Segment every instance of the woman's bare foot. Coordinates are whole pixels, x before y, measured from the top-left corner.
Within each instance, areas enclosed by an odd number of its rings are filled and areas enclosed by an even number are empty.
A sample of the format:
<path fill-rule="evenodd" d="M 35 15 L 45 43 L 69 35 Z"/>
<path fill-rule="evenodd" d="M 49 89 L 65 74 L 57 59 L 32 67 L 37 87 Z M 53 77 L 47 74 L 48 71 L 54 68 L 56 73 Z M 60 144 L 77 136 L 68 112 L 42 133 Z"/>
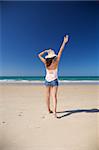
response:
<path fill-rule="evenodd" d="M 57 117 L 57 115 L 55 111 L 54 116 L 56 119 Z"/>
<path fill-rule="evenodd" d="M 49 110 L 49 113 L 53 113 L 53 111 L 51 110 Z"/>

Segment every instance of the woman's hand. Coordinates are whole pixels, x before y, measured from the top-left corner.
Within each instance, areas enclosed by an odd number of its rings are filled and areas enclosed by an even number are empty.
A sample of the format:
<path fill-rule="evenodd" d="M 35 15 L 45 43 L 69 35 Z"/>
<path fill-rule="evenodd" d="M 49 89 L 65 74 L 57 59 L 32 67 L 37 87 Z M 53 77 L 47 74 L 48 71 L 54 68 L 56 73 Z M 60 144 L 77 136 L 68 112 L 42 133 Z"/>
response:
<path fill-rule="evenodd" d="M 64 43 L 67 43 L 68 41 L 68 35 L 64 36 Z"/>
<path fill-rule="evenodd" d="M 43 52 L 47 53 L 51 50 L 46 50 Z"/>
<path fill-rule="evenodd" d="M 49 51 L 45 49 L 44 52 L 47 53 Z"/>
<path fill-rule="evenodd" d="M 68 35 L 67 35 L 63 37 L 65 38 L 64 39 L 62 44 L 58 53 L 57 60 L 59 61 L 62 54 L 63 48 L 64 50 L 65 45 L 68 41 Z"/>

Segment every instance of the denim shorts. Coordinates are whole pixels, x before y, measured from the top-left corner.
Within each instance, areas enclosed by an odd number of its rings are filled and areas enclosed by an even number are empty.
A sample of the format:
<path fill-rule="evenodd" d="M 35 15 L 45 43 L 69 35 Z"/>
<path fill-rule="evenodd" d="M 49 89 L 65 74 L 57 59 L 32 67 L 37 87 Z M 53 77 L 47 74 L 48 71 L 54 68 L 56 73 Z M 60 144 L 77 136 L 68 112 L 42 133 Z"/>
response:
<path fill-rule="evenodd" d="M 58 79 L 55 79 L 55 80 L 48 82 L 49 81 L 45 80 L 45 85 L 48 86 L 58 86 Z"/>

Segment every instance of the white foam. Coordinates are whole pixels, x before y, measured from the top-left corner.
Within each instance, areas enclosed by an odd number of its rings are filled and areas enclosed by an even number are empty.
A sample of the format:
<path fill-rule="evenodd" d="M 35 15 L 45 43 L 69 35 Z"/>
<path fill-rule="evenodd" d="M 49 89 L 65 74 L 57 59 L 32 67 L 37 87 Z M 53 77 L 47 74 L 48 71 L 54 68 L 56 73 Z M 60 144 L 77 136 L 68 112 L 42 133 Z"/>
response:
<path fill-rule="evenodd" d="M 36 81 L 32 80 L 9 80 L 3 79 L 5 80 L 0 80 L 0 83 L 44 83 L 44 81 L 34 80 Z"/>
<path fill-rule="evenodd" d="M 0 80 L 0 83 L 7 83 L 5 84 L 10 83 L 14 84 L 17 83 L 23 83 L 30 84 L 28 83 L 33 84 L 44 84 L 45 81 L 43 80 L 44 81 L 37 80 L 33 81 L 35 80 L 15 80 L 9 79 L 11 80 L 3 79 L 5 80 Z M 95 84 L 99 83 L 99 80 L 59 80 L 60 85 L 61 84 L 70 83 L 97 83 Z"/>
<path fill-rule="evenodd" d="M 60 83 L 99 83 L 99 79 L 98 81 L 96 80 L 59 80 Z"/>

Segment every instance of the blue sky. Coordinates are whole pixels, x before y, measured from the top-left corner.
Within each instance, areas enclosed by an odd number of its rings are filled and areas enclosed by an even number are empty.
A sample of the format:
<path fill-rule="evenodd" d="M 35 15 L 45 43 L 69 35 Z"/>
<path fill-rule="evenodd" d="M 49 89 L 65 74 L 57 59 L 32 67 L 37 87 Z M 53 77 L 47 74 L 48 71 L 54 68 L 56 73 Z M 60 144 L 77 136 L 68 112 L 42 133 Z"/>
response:
<path fill-rule="evenodd" d="M 5 2 L 0 2 L 0 7 L 2 8 L 0 14 L 1 23 L 0 24 L 1 35 L 0 39 L 1 43 L 0 54 L 0 75 L 9 75 L 28 76 L 45 75 L 45 71 L 43 63 L 39 60 L 38 55 L 42 50 L 50 48 L 54 49 L 57 54 L 65 34 L 69 34 L 70 39 L 63 52 L 59 66 L 59 75 L 66 76 L 99 76 L 99 17 L 99 2 L 66 2 L 68 1 L 60 2 L 32 2 L 34 1 L 28 2 L 20 2 L 16 1 L 16 2 L 7 1 Z"/>

